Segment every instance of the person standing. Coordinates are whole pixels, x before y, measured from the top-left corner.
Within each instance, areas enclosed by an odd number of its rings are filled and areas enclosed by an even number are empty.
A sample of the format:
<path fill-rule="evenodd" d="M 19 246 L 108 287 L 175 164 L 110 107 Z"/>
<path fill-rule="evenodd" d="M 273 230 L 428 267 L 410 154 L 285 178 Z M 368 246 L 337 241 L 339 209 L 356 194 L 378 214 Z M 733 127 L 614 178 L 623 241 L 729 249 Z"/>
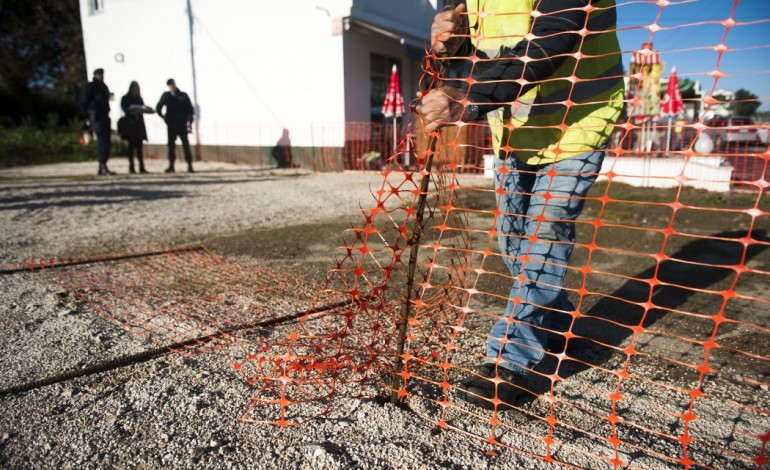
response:
<path fill-rule="evenodd" d="M 169 90 L 163 93 L 156 107 L 157 114 L 164 119 L 167 125 L 168 139 L 168 155 L 169 165 L 165 172 L 168 173 L 174 173 L 175 151 L 176 140 L 178 136 L 182 143 L 185 159 L 188 165 L 188 172 L 194 172 L 192 162 L 193 159 L 188 137 L 188 133 L 191 132 L 194 115 L 194 108 L 188 95 L 177 88 L 174 79 L 168 79 L 167 84 Z"/>
<path fill-rule="evenodd" d="M 115 173 L 109 170 L 107 166 L 111 145 L 111 122 L 109 114 L 110 110 L 110 92 L 104 81 L 104 71 L 101 67 L 93 71 L 93 80 L 82 87 L 79 98 L 79 108 L 87 123 L 95 134 L 97 141 L 98 160 L 99 164 L 98 175 L 114 175 Z"/>
<path fill-rule="evenodd" d="M 294 164 L 291 149 L 291 143 L 288 129 L 283 129 L 282 136 L 272 150 L 271 153 L 277 163 L 277 168 L 298 168 L 298 165 Z"/>
<path fill-rule="evenodd" d="M 128 93 L 121 98 L 121 107 L 125 115 L 126 131 L 123 137 L 128 143 L 129 173 L 133 174 L 137 172 L 134 165 L 134 155 L 135 153 L 139 166 L 139 173 L 146 174 L 143 157 L 143 142 L 147 140 L 147 133 L 143 115 L 146 113 L 153 113 L 152 108 L 145 106 L 140 90 L 138 82 L 132 81 L 129 87 Z"/>
<path fill-rule="evenodd" d="M 431 31 L 434 52 L 445 66 L 460 68 L 461 80 L 447 80 L 426 94 L 419 94 L 415 111 L 422 117 L 427 132 L 487 115 L 497 153 L 495 179 L 498 214 L 495 221 L 500 249 L 513 280 L 506 308 L 488 335 L 486 356 L 478 370 L 458 383 L 459 398 L 487 409 L 506 409 L 530 393 L 532 369 L 544 358 L 549 331 L 567 331 L 572 325 L 553 325 L 552 317 L 572 319 L 575 310 L 562 286 L 576 238 L 574 222 L 582 211 L 586 195 L 601 169 L 607 143 L 623 107 L 624 87 L 620 49 L 616 33 L 616 9 L 614 0 L 500 0 L 493 2 L 468 1 L 436 15 Z M 470 70 L 474 80 L 466 80 Z"/>

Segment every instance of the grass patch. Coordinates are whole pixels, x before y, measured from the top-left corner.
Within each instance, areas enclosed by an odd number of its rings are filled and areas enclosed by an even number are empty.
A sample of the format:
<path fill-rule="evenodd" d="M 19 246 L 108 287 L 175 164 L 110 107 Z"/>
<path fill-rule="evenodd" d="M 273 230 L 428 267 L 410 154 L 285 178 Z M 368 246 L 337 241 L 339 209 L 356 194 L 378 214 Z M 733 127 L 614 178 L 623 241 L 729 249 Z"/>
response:
<path fill-rule="evenodd" d="M 97 155 L 95 141 L 85 145 L 80 142 L 81 135 L 73 130 L 69 130 L 57 128 L 48 128 L 41 129 L 25 124 L 18 127 L 12 128 L 0 127 L 0 168 L 26 165 L 47 164 L 51 163 L 89 161 L 96 160 Z"/>

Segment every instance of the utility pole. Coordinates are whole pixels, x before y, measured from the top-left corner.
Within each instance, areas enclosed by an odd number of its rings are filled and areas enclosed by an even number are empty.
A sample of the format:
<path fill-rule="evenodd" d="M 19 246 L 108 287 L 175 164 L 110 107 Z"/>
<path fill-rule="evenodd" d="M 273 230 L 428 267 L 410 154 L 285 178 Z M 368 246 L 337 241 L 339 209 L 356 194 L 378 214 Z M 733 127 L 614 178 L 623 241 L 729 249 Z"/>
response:
<path fill-rule="evenodd" d="M 197 87 L 197 81 L 195 61 L 194 44 L 193 36 L 194 30 L 194 17 L 192 9 L 191 0 L 187 0 L 187 8 L 189 28 L 191 62 L 192 70 L 193 93 L 195 120 L 195 157 L 197 162 L 202 160 L 200 133 L 199 131 L 200 109 L 198 102 Z"/>

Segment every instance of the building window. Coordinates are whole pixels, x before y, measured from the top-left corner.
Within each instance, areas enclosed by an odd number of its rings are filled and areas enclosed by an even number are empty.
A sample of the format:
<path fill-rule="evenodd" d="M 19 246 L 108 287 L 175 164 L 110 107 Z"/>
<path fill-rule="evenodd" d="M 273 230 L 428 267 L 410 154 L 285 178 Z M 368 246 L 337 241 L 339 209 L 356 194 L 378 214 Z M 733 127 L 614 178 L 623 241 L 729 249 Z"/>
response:
<path fill-rule="evenodd" d="M 383 122 L 382 108 L 387 90 L 388 83 L 391 73 L 392 67 L 395 63 L 398 69 L 400 78 L 403 74 L 402 65 L 402 60 L 373 53 L 370 56 L 370 79 L 371 89 L 370 93 L 371 105 L 371 120 L 374 122 Z"/>
<path fill-rule="evenodd" d="M 104 1 L 106 0 L 88 0 L 89 6 L 89 13 L 93 15 L 93 14 L 102 13 L 104 10 Z"/>

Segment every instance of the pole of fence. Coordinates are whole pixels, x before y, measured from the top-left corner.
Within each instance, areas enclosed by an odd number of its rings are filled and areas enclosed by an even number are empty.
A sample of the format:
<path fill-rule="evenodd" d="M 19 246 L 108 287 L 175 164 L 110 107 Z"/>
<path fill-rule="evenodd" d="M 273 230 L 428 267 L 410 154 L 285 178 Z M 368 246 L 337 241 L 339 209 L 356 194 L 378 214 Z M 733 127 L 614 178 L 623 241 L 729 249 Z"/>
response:
<path fill-rule="evenodd" d="M 437 130 L 431 138 L 422 177 L 420 184 L 420 194 L 418 199 L 415 217 L 415 227 L 411 238 L 408 242 L 410 246 L 410 254 L 405 291 L 398 324 L 395 362 L 392 383 L 391 402 L 397 405 L 401 400 L 400 385 L 401 377 L 404 367 L 403 355 L 405 346 L 411 307 L 411 295 L 413 287 L 421 236 L 424 230 L 423 222 L 424 212 L 429 187 L 432 164 L 440 134 Z M 443 74 L 442 62 L 436 61 L 437 74 L 431 88 L 435 89 L 441 86 L 441 81 Z M 453 10 L 458 4 L 455 0 L 445 5 L 444 10 Z"/>
<path fill-rule="evenodd" d="M 429 149 L 420 185 L 420 194 L 418 200 L 415 217 L 415 225 L 412 237 L 409 242 L 410 246 L 410 253 L 404 299 L 401 308 L 397 332 L 396 352 L 391 395 L 391 402 L 395 404 L 401 402 L 400 384 L 404 366 L 403 356 L 406 339 L 411 307 L 411 294 L 413 287 L 421 236 L 424 230 L 423 220 L 430 180 L 430 174 L 438 137 L 438 132 L 431 140 Z"/>

